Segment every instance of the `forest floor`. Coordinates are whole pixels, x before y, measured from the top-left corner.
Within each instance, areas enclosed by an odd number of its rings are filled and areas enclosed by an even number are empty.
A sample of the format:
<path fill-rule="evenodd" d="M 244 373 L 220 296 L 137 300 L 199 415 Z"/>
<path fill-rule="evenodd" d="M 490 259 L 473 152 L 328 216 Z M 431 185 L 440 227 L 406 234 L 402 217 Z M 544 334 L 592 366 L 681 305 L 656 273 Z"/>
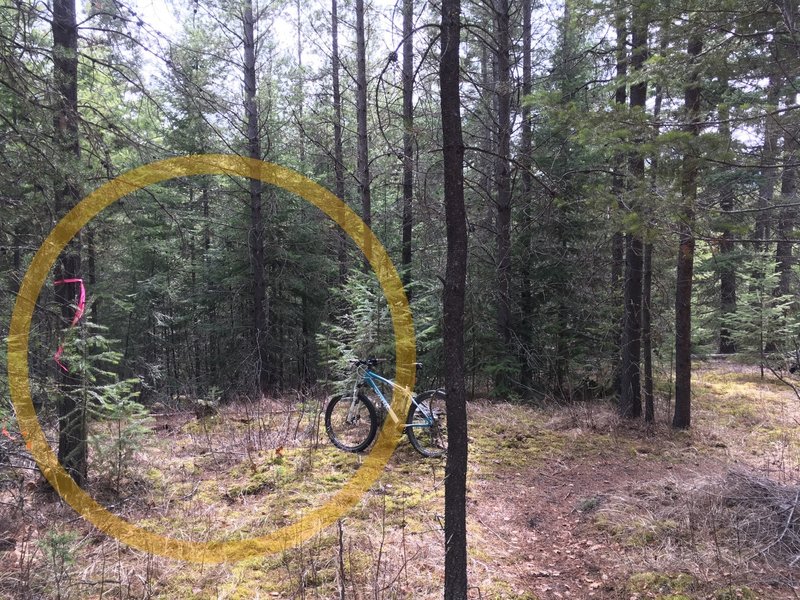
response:
<path fill-rule="evenodd" d="M 800 401 L 788 387 L 743 365 L 701 362 L 694 373 L 693 428 L 686 433 L 667 426 L 668 405 L 660 404 L 656 426 L 620 421 L 609 404 L 593 403 L 543 407 L 479 401 L 469 404 L 470 450 L 468 522 L 471 598 L 533 600 L 562 598 L 712 600 L 796 598 L 800 563 Z M 34 471 L 16 469 L 0 487 L 0 598 L 151 598 L 172 599 L 341 598 L 440 598 L 443 576 L 443 460 L 421 459 L 404 439 L 376 484 L 346 517 L 293 550 L 227 564 L 193 564 L 150 555 L 106 538 L 47 492 Z M 220 415 L 199 419 L 189 412 L 157 416 L 118 487 L 113 469 L 92 480 L 88 490 L 115 513 L 155 533 L 181 539 L 220 541 L 264 534 L 289 523 L 332 496 L 360 465 L 364 457 L 339 452 L 325 438 L 316 401 L 301 398 L 225 407 Z"/>

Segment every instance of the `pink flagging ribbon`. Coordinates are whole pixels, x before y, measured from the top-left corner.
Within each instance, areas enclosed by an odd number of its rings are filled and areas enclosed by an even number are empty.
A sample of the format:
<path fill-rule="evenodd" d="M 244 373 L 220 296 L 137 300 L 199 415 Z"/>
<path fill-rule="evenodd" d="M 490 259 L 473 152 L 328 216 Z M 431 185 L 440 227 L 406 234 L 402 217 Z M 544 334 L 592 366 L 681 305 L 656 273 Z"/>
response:
<path fill-rule="evenodd" d="M 76 312 L 71 323 L 70 327 L 74 327 L 79 321 L 84 313 L 86 300 L 86 291 L 83 280 L 79 278 L 55 280 L 53 285 L 60 285 L 74 283 L 78 283 L 80 286 L 79 298 Z M 58 348 L 54 356 L 55 361 L 64 372 L 68 372 L 68 368 L 60 361 L 64 348 L 62 343 Z"/>

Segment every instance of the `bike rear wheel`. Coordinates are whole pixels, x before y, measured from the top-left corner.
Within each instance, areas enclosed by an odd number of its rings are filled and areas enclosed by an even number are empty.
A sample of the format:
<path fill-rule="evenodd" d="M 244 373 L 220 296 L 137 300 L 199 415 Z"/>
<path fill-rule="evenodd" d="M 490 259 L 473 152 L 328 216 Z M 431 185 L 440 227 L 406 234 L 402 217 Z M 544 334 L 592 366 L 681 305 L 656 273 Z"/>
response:
<path fill-rule="evenodd" d="M 363 395 L 359 393 L 354 406 L 350 396 L 336 396 L 328 404 L 325 414 L 325 423 L 326 431 L 332 443 L 339 449 L 350 452 L 358 452 L 363 450 L 371 444 L 376 434 L 378 426 L 378 419 L 374 405 Z"/>
<path fill-rule="evenodd" d="M 428 457 L 441 457 L 447 452 L 446 401 L 446 394 L 441 390 L 431 390 L 421 393 L 412 403 L 408 414 L 406 431 L 409 439 L 414 448 L 422 455 Z"/>

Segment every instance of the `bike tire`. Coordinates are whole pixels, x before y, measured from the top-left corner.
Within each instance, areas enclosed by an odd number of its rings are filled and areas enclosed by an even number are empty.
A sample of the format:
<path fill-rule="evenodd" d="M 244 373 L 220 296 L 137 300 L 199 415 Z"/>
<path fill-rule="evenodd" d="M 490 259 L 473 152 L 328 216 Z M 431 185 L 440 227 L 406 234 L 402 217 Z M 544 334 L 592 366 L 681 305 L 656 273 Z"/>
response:
<path fill-rule="evenodd" d="M 416 399 L 416 404 L 412 402 L 406 422 L 406 429 L 409 440 L 414 448 L 423 456 L 432 458 L 444 456 L 447 451 L 446 402 L 445 392 L 441 390 L 430 390 L 421 393 Z M 432 426 L 427 425 L 429 415 L 432 415 L 433 422 Z"/>
<path fill-rule="evenodd" d="M 376 436 L 378 425 L 378 418 L 374 405 L 360 392 L 357 397 L 357 407 L 354 422 L 348 422 L 347 417 L 350 410 L 351 396 L 336 396 L 329 402 L 325 412 L 325 426 L 328 437 L 337 448 L 349 452 L 360 452 L 369 446 Z"/>

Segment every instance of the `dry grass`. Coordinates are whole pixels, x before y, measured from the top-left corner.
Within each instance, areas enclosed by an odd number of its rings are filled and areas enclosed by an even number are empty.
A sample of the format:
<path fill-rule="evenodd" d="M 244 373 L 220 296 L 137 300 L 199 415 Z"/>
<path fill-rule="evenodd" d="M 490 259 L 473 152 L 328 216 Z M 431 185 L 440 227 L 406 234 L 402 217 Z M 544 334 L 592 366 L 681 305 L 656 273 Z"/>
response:
<path fill-rule="evenodd" d="M 771 381 L 762 382 L 753 368 L 732 365 L 699 366 L 695 375 L 694 429 L 675 433 L 665 423 L 664 404 L 658 406 L 662 420 L 652 427 L 620 421 L 611 405 L 600 403 L 534 409 L 516 404 L 475 402 L 470 405 L 469 529 L 471 597 L 484 599 L 617 598 L 789 598 L 800 566 L 800 449 L 800 405 L 791 391 Z M 223 565 L 185 564 L 133 550 L 102 536 L 44 490 L 18 447 L 13 469 L 0 464 L 0 535 L 13 539 L 14 549 L 0 552 L 0 598 L 235 599 L 265 598 L 432 599 L 441 596 L 443 552 L 443 461 L 422 459 L 403 441 L 380 480 L 347 517 L 294 550 Z M 320 422 L 321 397 L 311 395 L 226 405 L 215 415 L 198 419 L 191 411 L 160 415 L 136 457 L 136 467 L 121 490 L 104 481 L 92 480 L 89 491 L 119 515 L 160 534 L 199 541 L 216 541 L 263 534 L 288 523 L 331 496 L 360 465 L 363 457 L 338 451 L 328 443 Z"/>
<path fill-rule="evenodd" d="M 698 491 L 694 519 L 719 532 L 717 538 L 741 560 L 748 562 L 758 559 L 779 572 L 790 573 L 800 560 L 800 486 L 784 485 L 768 478 L 740 469 L 729 471 L 724 478 Z"/>
<path fill-rule="evenodd" d="M 431 575 L 443 561 L 441 530 L 443 461 L 422 461 L 404 441 L 376 487 L 341 524 L 341 535 L 333 527 L 321 532 L 300 547 L 274 556 L 258 557 L 227 565 L 184 564 L 130 549 L 102 536 L 60 504 L 31 478 L 26 486 L 0 487 L 0 509 L 4 509 L 4 525 L 15 546 L 0 555 L 0 598 L 47 598 L 78 599 L 94 597 L 135 598 L 253 598 L 257 596 L 292 598 L 332 598 L 344 584 L 348 598 L 435 598 L 440 581 Z M 294 521 L 311 508 L 323 504 L 359 467 L 364 457 L 339 451 L 328 444 L 320 418 L 322 403 L 311 397 L 236 403 L 222 408 L 218 414 L 199 418 L 191 412 L 157 415 L 151 436 L 144 440 L 131 475 L 118 490 L 108 481 L 92 480 L 89 491 L 117 514 L 149 530 L 173 538 L 212 542 L 261 535 Z M 23 506 L 12 514 L 4 508 L 20 502 Z"/>
<path fill-rule="evenodd" d="M 721 584 L 776 590 L 756 597 L 770 598 L 791 597 L 800 576 L 800 487 L 781 484 L 749 471 L 734 469 L 721 476 L 701 476 L 689 481 L 666 479 L 628 490 L 607 502 L 595 515 L 595 525 L 626 549 L 632 572 L 667 573 L 688 573 L 704 585 L 697 590 L 707 592 Z"/>

